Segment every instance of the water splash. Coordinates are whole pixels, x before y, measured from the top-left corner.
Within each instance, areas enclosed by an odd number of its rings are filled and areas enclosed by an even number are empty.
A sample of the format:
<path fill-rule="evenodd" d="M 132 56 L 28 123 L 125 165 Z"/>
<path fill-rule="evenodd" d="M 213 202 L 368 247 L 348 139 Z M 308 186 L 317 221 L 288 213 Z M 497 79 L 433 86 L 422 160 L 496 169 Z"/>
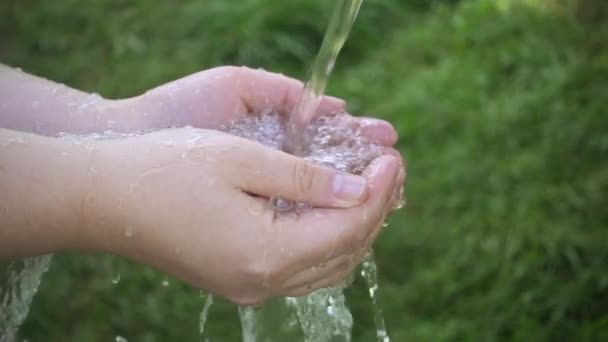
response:
<path fill-rule="evenodd" d="M 19 261 L 9 262 L 7 267 L 0 274 L 0 342 L 12 342 L 16 340 L 16 335 L 18 330 L 28 313 L 31 302 L 39 286 L 42 275 L 48 270 L 51 259 L 51 255 L 47 255 L 37 257 L 29 258 Z"/>

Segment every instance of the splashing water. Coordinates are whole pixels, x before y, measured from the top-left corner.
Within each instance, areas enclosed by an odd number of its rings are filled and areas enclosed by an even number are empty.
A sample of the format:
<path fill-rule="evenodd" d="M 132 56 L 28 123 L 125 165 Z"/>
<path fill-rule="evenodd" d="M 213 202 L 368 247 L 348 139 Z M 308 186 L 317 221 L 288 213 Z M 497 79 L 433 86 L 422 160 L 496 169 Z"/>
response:
<path fill-rule="evenodd" d="M 48 270 L 51 259 L 51 255 L 46 255 L 37 257 L 29 258 L 19 261 L 10 262 L 0 275 L 0 342 L 12 342 L 16 340 L 16 334 L 19 327 L 27 315 L 32 300 L 39 286 L 42 275 Z"/>

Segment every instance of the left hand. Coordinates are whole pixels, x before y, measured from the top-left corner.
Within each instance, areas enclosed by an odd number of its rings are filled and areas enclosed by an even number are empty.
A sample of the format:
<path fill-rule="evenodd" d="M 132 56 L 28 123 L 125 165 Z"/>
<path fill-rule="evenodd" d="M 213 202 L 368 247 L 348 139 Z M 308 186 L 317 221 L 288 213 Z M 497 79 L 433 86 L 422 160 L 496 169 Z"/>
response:
<path fill-rule="evenodd" d="M 284 113 L 291 113 L 296 105 L 303 88 L 302 82 L 279 74 L 245 67 L 223 66 L 199 72 L 152 89 L 140 96 L 125 101 L 127 105 L 141 114 L 145 128 L 154 129 L 190 125 L 198 128 L 217 129 L 233 120 L 240 118 L 249 113 L 258 113 L 269 108 Z M 362 127 L 365 135 L 371 140 L 385 146 L 392 146 L 396 141 L 397 135 L 393 127 L 386 121 L 369 118 L 352 118 L 358 120 Z M 344 100 L 325 95 L 316 111 L 316 115 L 346 110 Z"/>

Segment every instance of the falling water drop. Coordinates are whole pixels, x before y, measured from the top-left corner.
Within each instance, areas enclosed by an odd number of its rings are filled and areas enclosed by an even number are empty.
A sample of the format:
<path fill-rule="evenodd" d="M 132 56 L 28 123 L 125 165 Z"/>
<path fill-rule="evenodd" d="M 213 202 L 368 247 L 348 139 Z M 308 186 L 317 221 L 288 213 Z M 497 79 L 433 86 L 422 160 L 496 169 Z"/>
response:
<path fill-rule="evenodd" d="M 205 327 L 207 321 L 209 310 L 213 303 L 213 295 L 210 293 L 206 293 L 202 291 L 201 292 L 201 297 L 203 298 L 204 302 L 203 308 L 200 315 L 199 324 L 199 331 L 201 339 L 200 340 L 201 342 L 205 341 L 204 333 Z"/>
<path fill-rule="evenodd" d="M 128 340 L 124 337 L 120 336 L 116 336 L 114 340 L 116 341 L 114 342 L 128 342 Z"/>
<path fill-rule="evenodd" d="M 125 229 L 124 235 L 125 237 L 130 238 L 133 236 L 133 228 L 129 226 Z"/>
<path fill-rule="evenodd" d="M 115 273 L 112 278 L 111 283 L 112 281 L 112 284 L 116 285 L 121 281 L 121 277 L 120 273 Z"/>
<path fill-rule="evenodd" d="M 256 313 L 252 307 L 240 306 L 238 310 L 241 323 L 242 334 L 242 338 L 243 342 L 256 342 L 256 335 L 257 337 L 256 326 L 259 324 L 257 320 Z"/>
<path fill-rule="evenodd" d="M 378 285 L 377 266 L 373 253 L 374 252 L 370 252 L 363 262 L 361 269 L 361 275 L 365 280 L 367 284 L 370 298 L 372 302 L 372 308 L 376 329 L 376 333 L 378 342 L 390 342 L 390 338 L 386 330 L 384 317 L 382 309 L 379 304 L 377 298 Z"/>
<path fill-rule="evenodd" d="M 399 191 L 399 195 L 397 200 L 394 206 L 393 205 L 393 210 L 397 210 L 401 209 L 405 206 L 407 201 L 405 197 L 404 196 L 404 188 L 402 185 Z"/>

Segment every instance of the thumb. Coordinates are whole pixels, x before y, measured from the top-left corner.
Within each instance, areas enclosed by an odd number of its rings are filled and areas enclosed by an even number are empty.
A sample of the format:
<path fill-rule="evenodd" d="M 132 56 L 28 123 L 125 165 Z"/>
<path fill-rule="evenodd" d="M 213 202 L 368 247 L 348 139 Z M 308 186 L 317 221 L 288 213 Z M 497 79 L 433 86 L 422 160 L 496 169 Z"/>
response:
<path fill-rule="evenodd" d="M 252 143 L 249 147 L 240 151 L 238 159 L 231 169 L 235 172 L 236 183 L 243 191 L 263 197 L 278 197 L 293 201 L 303 202 L 315 207 L 340 207 L 344 208 L 356 206 L 363 202 L 367 195 L 367 181 L 364 177 L 353 175 L 322 166 L 315 165 L 304 159 L 254 143 Z"/>

